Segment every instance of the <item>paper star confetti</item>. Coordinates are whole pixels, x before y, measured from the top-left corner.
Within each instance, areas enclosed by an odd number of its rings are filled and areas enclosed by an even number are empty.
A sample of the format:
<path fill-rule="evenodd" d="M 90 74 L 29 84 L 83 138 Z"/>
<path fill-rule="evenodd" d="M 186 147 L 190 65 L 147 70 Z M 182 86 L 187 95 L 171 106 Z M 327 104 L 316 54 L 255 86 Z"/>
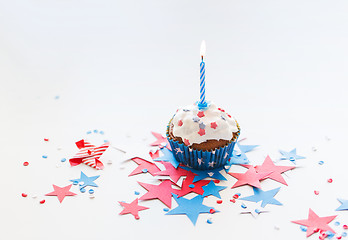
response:
<path fill-rule="evenodd" d="M 140 173 L 144 173 L 148 172 L 152 175 L 154 176 L 154 172 L 155 173 L 161 170 L 155 165 L 155 164 L 143 159 L 136 157 L 137 158 L 132 158 L 131 160 L 138 164 L 137 168 L 130 173 L 129 176 L 132 176 Z"/>
<path fill-rule="evenodd" d="M 170 145 L 166 137 L 163 137 L 160 133 L 152 132 L 151 132 L 153 135 L 157 140 L 149 145 L 153 146 L 157 146 L 161 147 L 165 146 L 168 150 L 172 150 Z"/>
<path fill-rule="evenodd" d="M 196 175 L 193 180 L 193 184 L 194 183 L 198 181 L 199 181 L 208 177 L 219 180 L 228 180 L 219 172 L 221 171 L 225 168 L 222 167 L 210 170 L 196 170 L 191 168 L 185 167 L 179 167 L 189 171 L 190 171 Z"/>
<path fill-rule="evenodd" d="M 140 206 L 138 204 L 138 198 L 131 203 L 119 202 L 119 203 L 124 209 L 119 213 L 120 215 L 131 214 L 136 218 L 134 219 L 139 219 L 139 217 L 138 212 L 144 210 L 149 209 L 148 207 Z"/>
<path fill-rule="evenodd" d="M 172 182 L 168 180 L 165 180 L 158 185 L 154 185 L 145 183 L 137 182 L 144 188 L 149 191 L 141 197 L 140 200 L 158 199 L 164 203 L 164 204 L 170 208 L 171 208 L 171 202 L 172 192 L 173 190 L 171 186 L 172 186 Z"/>
<path fill-rule="evenodd" d="M 208 185 L 202 187 L 204 191 L 203 195 L 202 196 L 204 197 L 212 195 L 216 197 L 221 199 L 221 197 L 219 193 L 219 191 L 221 191 L 227 188 L 226 186 L 220 186 L 214 185 L 216 184 L 212 181 L 210 181 Z"/>
<path fill-rule="evenodd" d="M 297 155 L 296 152 L 296 148 L 295 148 L 289 152 L 283 151 L 284 150 L 279 150 L 279 151 L 282 155 L 281 160 L 289 160 L 294 163 L 296 163 L 296 160 L 301 159 L 305 159 L 305 157 Z"/>
<path fill-rule="evenodd" d="M 241 145 L 240 142 L 241 141 L 237 142 L 237 144 L 241 152 L 246 153 L 250 152 L 251 151 L 260 145 Z"/>
<path fill-rule="evenodd" d="M 154 159 L 154 161 L 158 161 L 169 162 L 174 166 L 172 167 L 178 168 L 179 164 L 179 162 L 175 159 L 174 155 L 171 151 L 166 148 L 163 148 L 161 151 L 164 155 L 158 158 Z"/>
<path fill-rule="evenodd" d="M 316 215 L 312 209 L 309 209 L 308 219 L 292 221 L 293 223 L 302 225 L 307 227 L 307 237 L 311 236 L 316 230 L 317 229 L 324 231 L 329 231 L 333 233 L 335 233 L 335 231 L 327 224 L 329 223 L 334 219 L 335 219 L 337 215 L 333 216 L 323 217 L 319 217 L 317 214 Z"/>
<path fill-rule="evenodd" d="M 227 173 L 234 177 L 238 179 L 238 181 L 231 187 L 233 188 L 248 184 L 248 185 L 253 186 L 257 188 L 261 188 L 260 181 L 262 179 L 263 179 L 270 174 L 272 173 L 270 172 L 261 173 L 257 173 L 255 169 L 252 167 L 253 168 L 249 168 L 245 173 Z"/>
<path fill-rule="evenodd" d="M 203 197 L 201 196 L 197 196 L 191 199 L 182 198 L 178 198 L 178 196 L 174 194 L 173 195 L 174 198 L 178 205 L 179 206 L 165 214 L 168 215 L 178 215 L 185 214 L 191 221 L 194 225 L 196 224 L 199 214 L 204 213 L 210 213 L 210 210 L 214 208 L 210 207 L 209 207 L 202 204 L 203 202 Z"/>
<path fill-rule="evenodd" d="M 54 191 L 45 195 L 46 196 L 57 196 L 60 203 L 62 203 L 62 202 L 66 196 L 75 196 L 76 194 L 72 192 L 70 192 L 70 187 L 71 189 L 72 184 L 69 185 L 65 187 L 61 187 L 54 185 L 53 184 Z"/>
<path fill-rule="evenodd" d="M 254 195 L 242 198 L 239 199 L 242 200 L 250 201 L 258 203 L 258 202 L 262 201 L 261 206 L 261 207 L 265 207 L 268 204 L 279 205 L 283 205 L 278 200 L 274 199 L 274 196 L 279 192 L 280 188 L 281 187 L 272 190 L 266 191 L 264 191 L 260 189 L 253 187 Z"/>
<path fill-rule="evenodd" d="M 286 181 L 284 179 L 281 174 L 289 170 L 291 170 L 295 168 L 294 166 L 279 166 L 275 165 L 269 156 L 267 156 L 262 165 L 259 165 L 255 167 L 256 171 L 259 172 L 272 172 L 272 173 L 265 177 L 276 181 L 285 185 L 287 185 Z"/>
<path fill-rule="evenodd" d="M 80 187 L 80 190 L 86 187 L 86 186 L 97 187 L 99 186 L 95 183 L 93 182 L 101 175 L 90 177 L 89 177 L 86 175 L 81 171 L 81 174 L 79 179 L 75 179 L 71 180 L 70 181 L 74 183 L 78 183 Z"/>
<path fill-rule="evenodd" d="M 83 163 L 98 170 L 105 168 L 103 164 L 99 159 L 109 146 L 109 142 L 105 143 L 101 146 L 97 147 L 84 140 L 81 140 L 75 143 L 79 150 L 79 151 L 73 158 L 69 159 L 71 166 L 75 166 L 80 164 Z"/>
<path fill-rule="evenodd" d="M 341 207 L 340 205 L 336 210 L 337 211 L 348 210 L 348 200 L 340 199 L 337 200 L 341 203 Z"/>
<path fill-rule="evenodd" d="M 193 192 L 198 194 L 201 195 L 205 192 L 204 191 L 202 187 L 208 184 L 209 182 L 209 180 L 201 180 L 197 182 L 193 183 L 193 180 L 194 176 L 188 176 L 183 182 L 180 190 L 174 189 L 173 188 L 173 193 L 178 194 L 178 197 L 181 197 L 189 193 Z"/>
<path fill-rule="evenodd" d="M 180 178 L 180 177 L 184 176 L 193 175 L 193 173 L 180 167 L 176 169 L 177 168 L 174 168 L 172 164 L 168 162 L 162 162 L 165 168 L 166 169 L 162 171 L 158 171 L 153 175 L 158 176 L 169 176 L 174 183 L 177 183 Z"/>

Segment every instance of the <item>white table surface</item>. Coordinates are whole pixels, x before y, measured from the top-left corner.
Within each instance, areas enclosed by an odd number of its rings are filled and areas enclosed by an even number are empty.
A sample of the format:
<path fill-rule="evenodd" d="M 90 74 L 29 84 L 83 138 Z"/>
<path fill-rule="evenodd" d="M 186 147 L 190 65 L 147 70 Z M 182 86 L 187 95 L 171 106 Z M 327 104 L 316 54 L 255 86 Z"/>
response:
<path fill-rule="evenodd" d="M 1 196 L 0 204 L 1 224 L 0 239 L 106 239 L 243 239 L 248 240 L 305 239 L 305 234 L 290 220 L 306 219 L 310 207 L 320 216 L 338 215 L 337 221 L 348 224 L 348 212 L 335 212 L 339 204 L 337 197 L 348 199 L 347 185 L 348 79 L 348 2 L 343 0 L 331 1 L 143 1 L 55 1 L 17 1 L 0 1 L 0 86 Z M 73 143 L 84 137 L 100 144 L 104 139 L 110 140 L 113 146 L 140 146 L 137 150 L 149 150 L 148 143 L 154 140 L 149 131 L 165 132 L 166 124 L 178 106 L 190 104 L 197 100 L 199 92 L 199 48 L 202 38 L 207 41 L 206 76 L 207 97 L 236 117 L 242 128 L 242 137 L 246 137 L 245 144 L 260 144 L 259 148 L 248 155 L 254 165 L 260 163 L 268 153 L 276 161 L 280 156 L 278 149 L 289 150 L 296 147 L 299 154 L 308 158 L 298 161 L 298 168 L 286 174 L 287 187 L 270 180 L 262 182 L 263 189 L 282 187 L 276 197 L 284 206 L 269 206 L 269 213 L 263 213 L 256 219 L 249 215 L 240 215 L 240 204 L 228 202 L 235 192 L 241 192 L 244 197 L 252 193 L 251 187 L 222 190 L 223 204 L 217 206 L 215 197 L 204 199 L 204 204 L 217 207 L 221 212 L 210 216 L 202 213 L 194 227 L 186 216 L 164 216 L 162 203 L 157 200 L 140 202 L 151 209 L 140 212 L 141 219 L 137 221 L 130 215 L 120 216 L 119 200 L 129 202 L 135 199 L 134 191 L 145 192 L 136 181 L 154 182 L 149 174 L 127 177 L 136 165 L 130 162 L 121 163 L 122 154 L 114 150 L 108 151 L 103 158 L 106 168 L 102 171 L 96 171 L 86 166 L 69 167 L 68 162 L 60 163 L 62 157 L 70 158 L 77 150 Z M 75 187 L 71 190 L 79 194 L 75 197 L 66 197 L 61 205 L 56 198 L 42 196 L 52 190 L 52 184 L 63 186 L 79 176 L 81 169 L 88 175 L 100 174 L 95 191 L 95 199 L 90 199 L 87 193 L 81 195 Z M 88 130 L 103 130 L 105 135 L 85 134 Z M 236 180 L 229 176 L 225 185 L 232 186 Z M 342 225 L 337 227 L 332 222 L 330 226 L 342 233 Z M 213 224 L 206 224 L 207 217 L 212 217 Z M 27 198 L 22 198 L 21 192 L 29 193 Z M 21 165 L 25 161 L 29 162 L 28 168 Z M 39 204 L 40 199 L 47 199 L 45 204 Z M 333 178 L 333 183 L 327 183 L 327 178 Z M 321 160 L 325 162 L 321 167 L 317 162 Z M 113 164 L 107 165 L 106 160 L 112 160 Z M 242 171 L 237 166 L 232 171 Z M 314 194 L 314 189 L 320 192 L 318 196 Z M 311 239 L 319 238 L 317 233 Z"/>

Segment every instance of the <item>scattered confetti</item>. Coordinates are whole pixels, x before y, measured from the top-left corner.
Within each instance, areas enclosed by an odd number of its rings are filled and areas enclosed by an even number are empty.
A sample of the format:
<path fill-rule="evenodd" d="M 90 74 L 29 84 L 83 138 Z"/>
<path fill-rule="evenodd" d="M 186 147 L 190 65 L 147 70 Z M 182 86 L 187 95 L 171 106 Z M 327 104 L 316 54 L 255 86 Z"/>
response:
<path fill-rule="evenodd" d="M 319 195 L 319 191 L 315 190 L 314 193 L 315 195 Z"/>
<path fill-rule="evenodd" d="M 137 164 L 138 164 L 137 168 L 132 171 L 129 175 L 130 176 L 132 176 L 141 173 L 145 173 L 149 172 L 150 174 L 154 176 L 154 174 L 160 170 L 155 164 L 148 161 L 144 159 L 137 157 L 130 159 Z"/>
<path fill-rule="evenodd" d="M 44 141 L 49 141 L 49 139 L 48 138 L 44 138 Z"/>
<path fill-rule="evenodd" d="M 211 219 L 207 219 L 207 223 L 210 224 L 212 224 L 212 220 Z"/>
<path fill-rule="evenodd" d="M 93 189 L 89 189 L 89 194 L 94 194 L 94 190 Z"/>
<path fill-rule="evenodd" d="M 335 210 L 337 211 L 348 210 L 348 200 L 340 199 L 341 198 L 337 199 L 341 204 L 341 206 L 340 206 Z"/>
<path fill-rule="evenodd" d="M 332 183 L 333 181 L 331 178 L 327 180 L 328 183 Z"/>
<path fill-rule="evenodd" d="M 43 204 L 45 203 L 45 200 L 42 200 L 38 203 Z"/>
<path fill-rule="evenodd" d="M 25 197 L 29 196 L 25 193 L 20 194 L 23 196 L 21 197 Z"/>
<path fill-rule="evenodd" d="M 172 186 L 172 182 L 168 180 L 165 180 L 158 185 L 154 185 L 145 183 L 138 182 L 141 186 L 147 190 L 149 191 L 138 200 L 160 199 L 158 200 L 162 201 L 167 207 L 171 208 L 171 204 L 172 192 L 173 191 Z"/>
<path fill-rule="evenodd" d="M 203 195 L 202 196 L 204 197 L 212 195 L 218 198 L 222 198 L 221 197 L 219 193 L 219 191 L 221 191 L 227 188 L 228 187 L 223 186 L 219 186 L 215 185 L 216 184 L 212 181 L 210 181 L 208 185 L 202 187 L 204 191 Z"/>
<path fill-rule="evenodd" d="M 283 205 L 279 201 L 273 198 L 279 191 L 281 187 L 267 191 L 264 191 L 258 188 L 254 188 L 253 187 L 254 195 L 247 197 L 242 198 L 239 200 L 243 200 L 250 201 L 258 203 L 258 202 L 262 201 L 261 206 L 263 208 L 268 204 L 279 205 Z"/>
<path fill-rule="evenodd" d="M 319 161 L 318 163 L 319 165 L 323 165 L 324 163 L 324 161 Z"/>
<path fill-rule="evenodd" d="M 305 157 L 297 155 L 296 152 L 296 148 L 294 149 L 289 152 L 283 151 L 284 150 L 279 150 L 279 151 L 282 155 L 281 160 L 289 160 L 294 163 L 296 163 L 296 160 L 301 159 L 305 159 Z"/>
<path fill-rule="evenodd" d="M 249 168 L 245 173 L 227 173 L 234 177 L 238 179 L 238 181 L 231 187 L 233 188 L 238 187 L 244 185 L 248 185 L 253 186 L 261 189 L 260 180 L 271 174 L 271 172 L 261 173 L 262 172 L 257 173 L 255 169 L 252 167 L 253 168 Z"/>
<path fill-rule="evenodd" d="M 129 204 L 124 202 L 119 202 L 119 203 L 124 209 L 119 213 L 120 215 L 131 214 L 138 220 L 140 218 L 138 214 L 138 212 L 143 210 L 150 209 L 148 208 L 143 206 L 139 206 L 138 203 L 138 198 L 136 198 L 133 202 Z"/>
<path fill-rule="evenodd" d="M 29 162 L 25 162 L 24 161 L 23 166 L 28 166 L 29 164 Z"/>
<path fill-rule="evenodd" d="M 48 156 L 47 155 L 43 155 L 42 158 L 46 159 Z"/>
<path fill-rule="evenodd" d="M 59 187 L 55 185 L 53 185 L 54 191 L 45 195 L 46 196 L 57 196 L 60 203 L 62 203 L 62 202 L 66 196 L 72 196 L 77 195 L 74 193 L 69 191 L 72 185 L 72 184 L 65 187 Z"/>
<path fill-rule="evenodd" d="M 65 162 L 66 160 L 66 158 L 62 158 L 61 161 L 61 162 Z"/>
<path fill-rule="evenodd" d="M 89 177 L 86 175 L 81 171 L 81 174 L 79 179 L 74 179 L 69 181 L 73 182 L 74 185 L 76 181 L 77 182 L 78 182 L 80 186 L 80 190 L 85 188 L 86 186 L 97 187 L 99 186 L 93 182 L 100 177 L 99 176 L 99 175 L 97 176 Z"/>

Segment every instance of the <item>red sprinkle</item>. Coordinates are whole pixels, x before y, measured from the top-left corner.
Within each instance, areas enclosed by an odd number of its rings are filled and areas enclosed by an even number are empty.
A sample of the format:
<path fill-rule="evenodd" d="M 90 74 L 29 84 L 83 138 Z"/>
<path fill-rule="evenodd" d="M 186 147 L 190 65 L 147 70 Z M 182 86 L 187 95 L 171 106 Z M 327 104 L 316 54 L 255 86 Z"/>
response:
<path fill-rule="evenodd" d="M 238 193 L 237 195 L 236 193 L 233 197 L 234 199 L 238 199 L 239 197 Z"/>
<path fill-rule="evenodd" d="M 217 127 L 217 123 L 216 122 L 212 122 L 211 124 L 211 128 L 216 129 Z"/>
<path fill-rule="evenodd" d="M 27 194 L 25 193 L 20 194 L 23 196 L 21 197 L 27 197 Z"/>
<path fill-rule="evenodd" d="M 340 239 L 342 238 L 342 236 L 338 236 L 335 238 Z"/>
<path fill-rule="evenodd" d="M 230 118 L 231 118 L 231 115 L 229 114 L 226 115 Z"/>
<path fill-rule="evenodd" d="M 135 217 L 136 220 L 139 220 L 140 218 L 137 214 Z"/>
<path fill-rule="evenodd" d="M 184 143 L 187 147 L 188 145 L 189 147 L 190 143 L 188 139 L 184 139 Z"/>
<path fill-rule="evenodd" d="M 220 108 L 217 109 L 223 112 L 224 112 L 226 111 Z"/>
<path fill-rule="evenodd" d="M 24 166 L 28 166 L 29 164 L 29 162 L 24 162 L 23 164 Z"/>
<path fill-rule="evenodd" d="M 212 214 L 216 212 L 214 209 L 210 209 L 210 213 Z"/>
<path fill-rule="evenodd" d="M 49 141 L 49 139 L 48 138 L 44 138 L 44 141 Z"/>
<path fill-rule="evenodd" d="M 237 201 L 234 199 L 230 199 L 230 203 L 231 202 L 235 203 Z"/>
<path fill-rule="evenodd" d="M 45 200 L 41 200 L 40 203 L 40 204 L 44 204 L 45 202 Z"/>
<path fill-rule="evenodd" d="M 348 229 L 348 226 L 347 225 L 343 225 L 343 229 Z"/>
<path fill-rule="evenodd" d="M 319 191 L 315 191 L 317 190 L 314 191 L 315 195 L 319 195 Z"/>
<path fill-rule="evenodd" d="M 201 118 L 205 116 L 203 111 L 199 111 L 201 112 L 198 112 L 197 116 L 200 118 Z"/>
<path fill-rule="evenodd" d="M 205 129 L 200 129 L 198 132 L 199 135 L 201 136 L 205 135 Z"/>
<path fill-rule="evenodd" d="M 332 183 L 333 181 L 331 178 L 327 180 L 328 183 Z"/>
<path fill-rule="evenodd" d="M 224 201 L 220 200 L 215 201 L 219 204 L 220 204 Z"/>
<path fill-rule="evenodd" d="M 220 184 L 220 180 L 214 180 L 214 183 L 218 184 L 219 182 Z"/>
<path fill-rule="evenodd" d="M 178 122 L 178 126 L 182 126 L 183 124 L 182 120 L 179 120 Z"/>

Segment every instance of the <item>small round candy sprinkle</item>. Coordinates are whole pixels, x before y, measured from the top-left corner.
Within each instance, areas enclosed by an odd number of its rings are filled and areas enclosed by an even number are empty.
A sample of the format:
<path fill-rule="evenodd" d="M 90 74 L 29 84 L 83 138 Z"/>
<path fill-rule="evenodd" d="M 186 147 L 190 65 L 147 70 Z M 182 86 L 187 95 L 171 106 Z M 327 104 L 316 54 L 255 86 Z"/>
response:
<path fill-rule="evenodd" d="M 319 191 L 316 191 L 315 189 L 314 193 L 315 195 L 319 195 Z"/>
<path fill-rule="evenodd" d="M 254 213 L 260 214 L 261 211 L 258 209 L 253 210 L 256 212 Z"/>
<path fill-rule="evenodd" d="M 243 209 L 247 208 L 247 206 L 243 203 L 241 206 Z"/>
<path fill-rule="evenodd" d="M 104 143 L 108 143 L 110 141 L 108 140 L 104 140 Z"/>
<path fill-rule="evenodd" d="M 234 200 L 235 199 L 238 199 L 240 197 L 238 196 L 240 195 L 237 194 L 233 195 Z"/>
<path fill-rule="evenodd" d="M 98 130 L 95 130 L 92 132 L 97 133 L 98 133 Z"/>
<path fill-rule="evenodd" d="M 137 191 L 134 191 L 135 196 L 136 195 L 137 195 L 141 194 Z"/>
<path fill-rule="evenodd" d="M 230 199 L 230 203 L 231 202 L 235 203 L 237 201 L 234 199 Z"/>
<path fill-rule="evenodd" d="M 342 238 L 342 236 L 338 236 L 335 238 L 340 239 Z"/>
<path fill-rule="evenodd" d="M 306 232 L 307 231 L 307 227 L 306 226 L 302 226 L 302 224 L 300 227 L 301 231 Z"/>
<path fill-rule="evenodd" d="M 78 185 L 79 182 L 77 181 L 73 181 L 73 185 Z"/>
<path fill-rule="evenodd" d="M 140 218 L 137 214 L 135 217 L 136 220 L 139 220 Z"/>
<path fill-rule="evenodd" d="M 169 208 L 163 208 L 163 211 L 168 212 L 169 210 Z"/>
<path fill-rule="evenodd" d="M 207 223 L 210 224 L 212 224 L 212 220 L 211 219 L 207 219 Z"/>
<path fill-rule="evenodd" d="M 337 226 L 341 225 L 340 224 L 340 222 L 336 221 L 334 224 Z"/>
<path fill-rule="evenodd" d="M 218 184 L 219 182 L 220 184 L 220 180 L 214 180 L 214 183 Z"/>
<path fill-rule="evenodd" d="M 29 164 L 29 162 L 25 162 L 24 161 L 23 166 L 28 166 Z"/>
<path fill-rule="evenodd" d="M 331 178 L 327 180 L 328 183 L 332 183 L 333 181 Z"/>
<path fill-rule="evenodd" d="M 66 160 L 66 158 L 62 158 L 61 161 L 61 162 L 65 162 Z"/>
<path fill-rule="evenodd" d="M 44 141 L 49 141 L 49 139 L 48 138 L 44 138 Z"/>
<path fill-rule="evenodd" d="M 93 194 L 94 192 L 94 190 L 93 189 L 89 189 L 89 194 Z"/>
<path fill-rule="evenodd" d="M 40 204 L 44 204 L 45 202 L 45 200 L 41 200 L 40 203 Z"/>
<path fill-rule="evenodd" d="M 48 156 L 46 155 L 44 155 L 41 157 L 46 159 Z"/>
<path fill-rule="evenodd" d="M 341 235 L 343 236 L 341 237 L 346 237 L 347 235 L 346 231 L 345 233 L 344 231 Z"/>
<path fill-rule="evenodd" d="M 147 173 L 148 171 L 146 168 L 142 170 L 143 173 Z"/>
<path fill-rule="evenodd" d="M 319 165 L 323 165 L 324 163 L 324 161 L 319 161 L 318 163 Z"/>
<path fill-rule="evenodd" d="M 209 213 L 210 211 L 210 215 L 211 214 L 215 213 L 217 211 L 214 209 L 210 209 Z"/>
<path fill-rule="evenodd" d="M 196 186 L 194 184 L 190 184 L 189 186 L 190 188 L 194 188 Z"/>
<path fill-rule="evenodd" d="M 23 196 L 21 197 L 27 197 L 27 194 L 25 193 L 20 194 Z"/>
<path fill-rule="evenodd" d="M 99 132 L 102 136 L 104 133 L 104 131 L 99 131 Z"/>
<path fill-rule="evenodd" d="M 347 230 L 348 228 L 348 226 L 347 225 L 343 225 L 343 229 Z"/>
<path fill-rule="evenodd" d="M 219 204 L 220 204 L 224 201 L 220 200 L 215 201 Z"/>
<path fill-rule="evenodd" d="M 91 131 L 87 131 L 87 134 L 91 134 L 92 132 Z"/>
<path fill-rule="evenodd" d="M 85 188 L 81 188 L 80 191 L 81 193 L 85 193 L 86 191 L 86 189 Z"/>

